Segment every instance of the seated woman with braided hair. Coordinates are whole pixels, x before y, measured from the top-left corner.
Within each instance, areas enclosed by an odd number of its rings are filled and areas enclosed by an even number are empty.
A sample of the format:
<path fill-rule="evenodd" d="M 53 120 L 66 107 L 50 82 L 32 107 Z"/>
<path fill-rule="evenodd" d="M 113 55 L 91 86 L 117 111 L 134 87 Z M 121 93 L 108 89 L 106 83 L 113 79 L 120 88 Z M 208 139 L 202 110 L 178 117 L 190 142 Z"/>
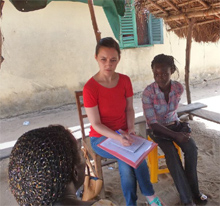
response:
<path fill-rule="evenodd" d="M 83 184 L 85 175 L 85 162 L 82 156 L 76 140 L 69 130 L 60 125 L 51 125 L 51 126 L 35 129 L 27 132 L 20 137 L 13 148 L 10 157 L 8 171 L 10 189 L 17 201 L 19 205 L 31 206 L 34 205 L 51 205 L 55 206 L 76 205 L 102 205 L 102 203 L 92 201 L 88 202 L 77 200 L 76 195 L 75 195 L 78 188 Z M 111 201 L 107 201 L 106 205 Z"/>

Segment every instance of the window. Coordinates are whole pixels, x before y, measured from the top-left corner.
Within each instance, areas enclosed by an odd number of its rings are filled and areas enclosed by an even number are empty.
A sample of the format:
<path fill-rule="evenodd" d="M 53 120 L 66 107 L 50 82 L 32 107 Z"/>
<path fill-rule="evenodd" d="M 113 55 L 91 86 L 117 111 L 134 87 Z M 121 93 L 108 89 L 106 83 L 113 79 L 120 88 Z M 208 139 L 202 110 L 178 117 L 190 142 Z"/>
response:
<path fill-rule="evenodd" d="M 127 2 L 125 6 L 125 13 L 123 17 L 119 16 L 120 28 L 120 39 L 119 43 L 121 48 L 125 48 L 140 47 L 147 46 L 155 44 L 163 44 L 163 24 L 162 19 L 155 18 L 152 14 L 146 13 L 140 15 L 140 14 L 136 13 L 134 4 L 134 0 L 128 0 L 125 2 Z"/>

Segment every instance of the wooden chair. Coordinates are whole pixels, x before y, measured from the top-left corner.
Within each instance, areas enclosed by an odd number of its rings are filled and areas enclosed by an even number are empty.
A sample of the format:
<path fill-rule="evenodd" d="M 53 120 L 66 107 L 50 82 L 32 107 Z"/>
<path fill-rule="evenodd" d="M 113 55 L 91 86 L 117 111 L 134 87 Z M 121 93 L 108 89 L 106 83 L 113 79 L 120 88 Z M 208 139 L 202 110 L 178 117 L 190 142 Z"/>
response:
<path fill-rule="evenodd" d="M 81 129 L 82 139 L 82 145 L 86 151 L 91 160 L 92 164 L 94 167 L 94 171 L 96 172 L 96 176 L 99 178 L 103 180 L 103 187 L 101 192 L 100 195 L 101 198 L 105 198 L 104 185 L 104 181 L 102 169 L 102 166 L 105 166 L 113 163 L 117 161 L 115 160 L 108 160 L 104 158 L 103 158 L 94 152 L 91 146 L 90 139 L 86 133 L 85 130 L 84 122 L 87 118 L 87 115 L 84 108 L 83 97 L 83 92 L 81 91 L 75 91 L 75 95 L 76 103 L 78 111 L 78 115 Z"/>

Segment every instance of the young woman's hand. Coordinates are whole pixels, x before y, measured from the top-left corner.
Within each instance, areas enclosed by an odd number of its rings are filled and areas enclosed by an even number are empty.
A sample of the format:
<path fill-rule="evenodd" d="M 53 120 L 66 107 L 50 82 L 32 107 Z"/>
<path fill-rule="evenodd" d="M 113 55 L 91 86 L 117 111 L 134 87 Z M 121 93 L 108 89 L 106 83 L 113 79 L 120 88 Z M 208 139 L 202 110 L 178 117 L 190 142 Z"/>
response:
<path fill-rule="evenodd" d="M 181 143 L 188 142 L 190 138 L 190 133 L 180 132 L 178 132 L 176 138 L 177 141 Z"/>

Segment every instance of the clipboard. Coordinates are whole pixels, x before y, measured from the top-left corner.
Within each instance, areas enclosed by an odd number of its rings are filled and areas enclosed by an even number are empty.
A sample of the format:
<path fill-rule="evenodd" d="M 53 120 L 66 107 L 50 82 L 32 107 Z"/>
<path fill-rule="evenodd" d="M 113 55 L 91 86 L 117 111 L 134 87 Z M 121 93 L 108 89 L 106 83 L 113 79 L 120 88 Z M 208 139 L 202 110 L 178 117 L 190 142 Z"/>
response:
<path fill-rule="evenodd" d="M 120 147 L 112 142 L 116 141 L 115 140 L 110 138 L 108 138 L 100 143 L 98 146 L 99 147 L 113 155 L 119 159 L 125 162 L 131 166 L 135 168 L 137 168 L 151 151 L 157 146 L 157 144 L 153 142 L 143 138 L 143 137 L 135 135 L 131 135 L 138 139 L 141 138 L 141 140 L 144 140 L 142 144 L 135 152 L 127 150 L 124 146 L 121 145 Z"/>

